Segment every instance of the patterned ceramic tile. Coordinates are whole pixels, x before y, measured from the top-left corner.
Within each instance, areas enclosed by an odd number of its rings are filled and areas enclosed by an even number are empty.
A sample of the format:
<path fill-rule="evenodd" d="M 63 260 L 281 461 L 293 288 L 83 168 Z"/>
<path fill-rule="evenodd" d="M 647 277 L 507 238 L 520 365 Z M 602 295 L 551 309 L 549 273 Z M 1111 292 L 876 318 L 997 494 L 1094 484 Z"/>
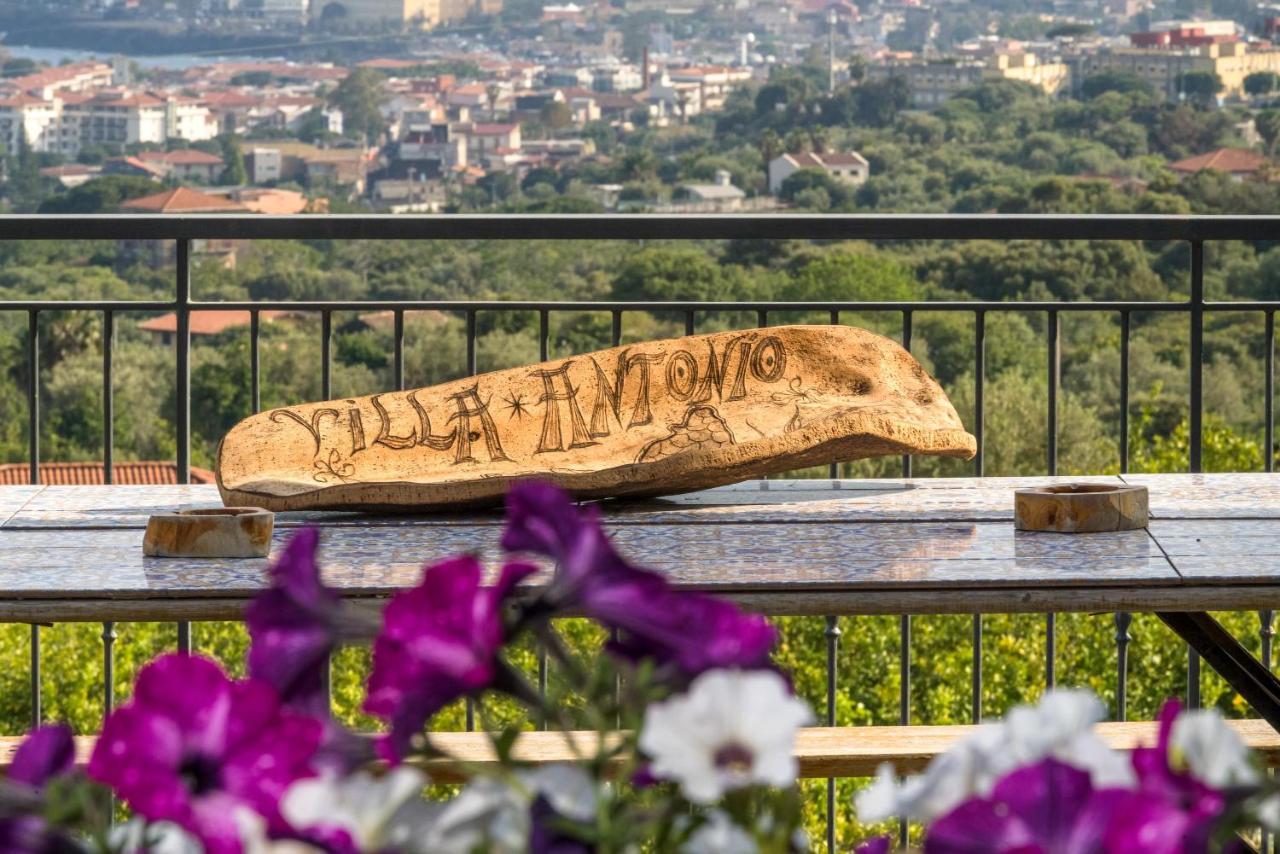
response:
<path fill-rule="evenodd" d="M 1225 584 L 1263 584 L 1276 586 L 1275 607 L 1280 608 L 1280 553 L 1254 555 L 1190 555 L 1174 556 L 1169 558 L 1181 576 L 1189 581 L 1202 582 L 1219 582 Z"/>
<path fill-rule="evenodd" d="M 1079 538 L 1015 533 L 1005 525 L 907 525 L 891 524 L 616 526 L 613 532 L 618 548 L 631 559 L 667 573 L 678 584 L 710 589 L 805 589 L 862 586 L 1028 585 L 1173 584 L 1178 579 L 1142 531 Z M 115 531 L 98 543 L 80 532 L 62 548 L 46 548 L 38 538 L 53 532 L 8 531 L 0 539 L 0 595 L 59 594 L 89 596 L 142 591 L 204 597 L 245 595 L 264 584 L 265 560 L 197 560 L 151 559 L 141 557 L 141 531 Z M 498 558 L 498 529 L 492 526 L 364 528 L 341 526 L 324 530 L 321 561 L 330 582 L 353 593 L 385 591 L 415 582 L 424 563 L 462 552 L 475 552 L 492 565 Z M 280 530 L 273 546 L 278 551 L 289 533 Z M 29 532 L 39 536 L 29 544 L 19 544 Z"/>
<path fill-rule="evenodd" d="M 10 486 L 0 487 L 0 526 L 37 496 L 46 487 L 39 485 L 28 485 L 26 486 Z"/>
<path fill-rule="evenodd" d="M 1280 518 L 1273 519 L 1152 519 L 1148 527 L 1149 533 L 1159 541 L 1172 537 L 1194 537 L 1213 539 L 1235 538 L 1280 537 Z"/>
<path fill-rule="evenodd" d="M 1125 482 L 1148 486 L 1152 519 L 1280 518 L 1280 474 L 1252 473 L 1232 473 L 1228 474 L 1162 475 L 1124 475 Z"/>
<path fill-rule="evenodd" d="M 1072 478 L 973 478 L 862 481 L 794 480 L 753 481 L 687 495 L 635 503 L 602 502 L 605 513 L 621 522 L 650 524 L 654 521 L 685 523 L 879 520 L 1003 520 L 1012 518 L 1012 490 L 1029 485 L 1080 480 Z M 126 527 L 144 528 L 149 514 L 199 507 L 217 507 L 221 503 L 214 485 L 120 487 L 116 486 L 46 487 L 11 516 L 5 528 Z M 312 511 L 277 514 L 276 527 L 286 528 L 304 524 L 404 527 L 501 524 L 501 512 L 417 516 L 404 514 L 375 515 Z M 1105 483 L 1115 478 L 1091 478 Z"/>

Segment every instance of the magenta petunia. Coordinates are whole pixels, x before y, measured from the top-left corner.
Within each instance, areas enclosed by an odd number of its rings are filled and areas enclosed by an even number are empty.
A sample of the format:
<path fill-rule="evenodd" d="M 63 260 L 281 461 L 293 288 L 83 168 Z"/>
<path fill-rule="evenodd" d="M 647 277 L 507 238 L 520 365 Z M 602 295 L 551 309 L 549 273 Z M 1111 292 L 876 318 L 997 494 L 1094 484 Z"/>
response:
<path fill-rule="evenodd" d="M 883 835 L 865 840 L 854 849 L 854 854 L 888 854 L 892 848 L 890 836 Z"/>
<path fill-rule="evenodd" d="M 59 831 L 50 827 L 38 813 L 43 803 L 43 789 L 50 780 L 72 771 L 74 760 L 74 742 L 70 728 L 64 725 L 46 725 L 33 730 L 24 740 L 15 753 L 8 772 L 0 786 L 0 851 L 16 854 L 56 854 L 81 850 L 73 842 Z"/>
<path fill-rule="evenodd" d="M 1122 829 L 1113 829 L 1117 816 L 1144 808 L 1146 796 L 1121 789 L 1094 789 L 1089 773 L 1051 758 L 1009 773 L 997 783 L 990 797 L 969 799 L 932 824 L 927 833 L 924 846 L 925 854 L 1085 854 L 1106 854 L 1113 851 L 1147 850 L 1142 848 L 1112 848 L 1110 842 L 1128 837 Z"/>
<path fill-rule="evenodd" d="M 270 569 L 271 587 L 257 595 L 247 609 L 245 622 L 252 640 L 248 658 L 248 675 L 263 680 L 274 687 L 284 703 L 300 711 L 319 717 L 328 713 L 324 677 L 330 654 L 335 647 L 336 627 L 341 607 L 341 598 L 322 583 L 316 557 L 319 534 L 315 528 L 305 527 L 295 533 Z"/>
<path fill-rule="evenodd" d="M 29 733 L 15 752 L 6 777 L 9 782 L 21 784 L 40 790 L 51 778 L 70 771 L 74 763 L 74 741 L 70 727 L 63 724 L 43 725 Z"/>
<path fill-rule="evenodd" d="M 385 609 L 383 627 L 373 646 L 373 670 L 368 681 L 365 711 L 389 721 L 391 728 L 388 746 L 391 757 L 402 758 L 410 751 L 412 741 L 430 717 L 456 699 L 476 693 L 490 686 L 499 673 L 498 653 L 504 642 L 503 606 L 514 585 L 538 570 L 530 564 L 511 563 L 504 567 L 496 587 L 483 587 L 483 567 L 474 557 L 466 556 L 444 561 L 427 568 L 419 585 L 394 596 Z"/>
<path fill-rule="evenodd" d="M 748 669 L 768 667 L 777 632 L 764 617 L 743 612 L 732 604 L 710 596 L 673 590 L 661 574 L 631 565 L 617 553 L 593 510 L 577 508 L 566 493 L 548 484 L 528 483 L 515 486 L 507 496 L 507 527 L 501 543 L 509 551 L 534 553 L 554 559 L 558 567 L 542 598 L 546 610 L 580 612 L 619 632 L 620 638 L 611 645 L 615 652 L 632 659 L 650 659 L 688 679 L 710 669 L 725 667 Z"/>
<path fill-rule="evenodd" d="M 272 687 L 260 680 L 231 681 L 216 663 L 200 657 L 172 653 L 154 660 L 139 673 L 132 701 L 113 712 L 105 723 L 87 770 L 91 777 L 111 787 L 134 812 L 152 821 L 171 821 L 199 838 L 208 854 L 240 854 L 242 848 L 235 815 L 245 808 L 265 817 L 270 832 L 287 831 L 277 805 L 290 783 L 313 774 L 311 761 L 322 739 L 323 725 L 315 719 L 284 709 Z"/>
<path fill-rule="evenodd" d="M 1139 747 L 1132 752 L 1131 759 L 1140 791 L 1148 797 L 1142 809 L 1132 811 L 1124 817 L 1123 824 L 1127 838 L 1144 846 L 1142 850 L 1175 852 L 1204 850 L 1208 844 L 1216 823 L 1228 806 L 1227 795 L 1203 783 L 1186 770 L 1177 769 L 1172 765 L 1170 746 L 1174 724 L 1182 711 L 1182 704 L 1176 699 L 1169 699 L 1160 710 L 1157 744 L 1153 747 Z"/>

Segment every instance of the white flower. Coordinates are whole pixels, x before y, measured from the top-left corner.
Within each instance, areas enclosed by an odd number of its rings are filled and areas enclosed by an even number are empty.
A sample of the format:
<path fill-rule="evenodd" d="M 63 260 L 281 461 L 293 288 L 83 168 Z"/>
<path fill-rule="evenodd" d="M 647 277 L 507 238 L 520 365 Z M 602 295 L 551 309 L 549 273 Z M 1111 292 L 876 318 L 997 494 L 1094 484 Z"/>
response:
<path fill-rule="evenodd" d="M 1216 710 L 1205 709 L 1182 712 L 1174 722 L 1170 736 L 1170 762 L 1176 765 L 1185 765 L 1192 775 L 1205 784 L 1218 789 L 1234 786 L 1256 785 L 1262 780 L 1259 772 L 1250 759 L 1249 750 L 1234 730 L 1230 728 Z"/>
<path fill-rule="evenodd" d="M 1106 712 L 1092 693 L 1074 690 L 1059 690 L 1046 693 L 1038 705 L 1014 708 L 1002 722 L 985 725 L 934 759 L 922 774 L 896 782 L 891 765 L 880 766 L 875 783 L 857 796 L 856 803 L 859 819 L 869 823 L 901 815 L 925 822 L 935 819 L 971 797 L 988 795 L 998 780 L 1014 770 L 1050 757 L 1089 772 L 1095 787 L 1125 787 L 1134 784 L 1134 775 L 1127 756 L 1108 747 L 1093 731 L 1093 726 Z"/>
<path fill-rule="evenodd" d="M 238 829 L 243 854 L 322 854 L 321 849 L 303 842 L 292 840 L 273 840 L 268 836 L 265 818 L 247 807 L 238 806 L 233 809 L 232 817 Z"/>
<path fill-rule="evenodd" d="M 472 782 L 435 814 L 422 816 L 414 832 L 400 833 L 401 847 L 413 851 L 434 854 L 468 854 L 479 849 L 496 854 L 515 854 L 526 851 L 530 829 L 530 806 L 535 798 L 542 795 L 556 812 L 568 819 L 586 823 L 595 818 L 596 796 L 594 781 L 580 768 L 566 764 L 553 764 L 535 770 L 517 773 L 514 785 L 491 778 L 481 778 Z"/>
<path fill-rule="evenodd" d="M 362 771 L 341 779 L 330 775 L 298 781 L 288 788 L 281 802 L 282 813 L 291 826 L 303 830 L 314 827 L 339 828 L 347 832 L 360 851 L 372 851 L 384 848 L 388 842 L 387 834 L 392 818 L 409 799 L 419 795 L 426 783 L 426 777 L 419 771 L 407 766 L 400 766 L 380 776 Z"/>
<path fill-rule="evenodd" d="M 202 854 L 202 847 L 199 841 L 188 834 L 178 825 L 167 822 L 147 823 L 137 817 L 127 822 L 112 828 L 108 835 L 108 843 L 112 851 L 118 851 L 122 854 L 139 854 L 143 852 L 150 854 Z"/>
<path fill-rule="evenodd" d="M 947 812 L 979 790 L 986 783 L 993 756 L 1004 737 L 1001 726 L 992 724 L 981 727 L 974 733 L 931 761 L 923 773 L 907 778 L 899 783 L 890 764 L 882 764 L 872 785 L 858 794 L 856 804 L 859 821 L 876 822 L 900 815 L 928 820 Z"/>
<path fill-rule="evenodd" d="M 757 854 L 759 848 L 753 837 L 746 831 L 735 823 L 723 812 L 716 810 L 708 814 L 707 821 L 700 826 L 681 847 L 681 854 Z"/>
<path fill-rule="evenodd" d="M 812 720 L 808 705 L 793 696 L 783 678 L 772 671 L 739 671 L 719 670 L 706 672 L 694 680 L 687 693 L 647 707 L 638 747 L 652 760 L 652 773 L 659 778 L 677 781 L 688 800 L 702 804 L 714 803 L 728 790 L 758 783 L 774 786 L 793 786 L 799 768 L 792 752 L 797 729 Z"/>
<path fill-rule="evenodd" d="M 1280 794 L 1268 796 L 1256 805 L 1255 814 L 1263 828 L 1272 832 L 1280 831 Z"/>

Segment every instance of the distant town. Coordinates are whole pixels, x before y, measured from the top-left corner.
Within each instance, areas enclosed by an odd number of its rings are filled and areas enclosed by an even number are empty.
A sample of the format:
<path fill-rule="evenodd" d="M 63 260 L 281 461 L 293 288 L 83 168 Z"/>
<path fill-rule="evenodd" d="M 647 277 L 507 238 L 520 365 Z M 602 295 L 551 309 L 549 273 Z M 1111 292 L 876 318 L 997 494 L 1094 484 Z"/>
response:
<path fill-rule="evenodd" d="M 780 209 L 814 201 L 793 176 L 819 173 L 828 201 L 866 185 L 877 164 L 852 145 L 834 144 L 824 127 L 839 127 L 844 137 L 912 112 L 934 112 L 955 97 L 1003 80 L 1055 102 L 1141 89 L 1156 101 L 1210 111 L 1234 107 L 1232 144 L 1165 160 L 1175 175 L 1211 168 L 1242 178 L 1270 172 L 1268 133 L 1254 114 L 1280 95 L 1280 5 L 1155 3 L 1138 0 L 1066 0 L 1024 4 L 1016 13 L 1000 2 L 793 0 L 670 3 L 651 0 L 551 3 L 487 0 L 126 0 L 121 2 L 45 3 L 40 14 L 63 14 L 78 27 L 101 27 L 102 58 L 49 65 L 10 55 L 0 80 L 0 141 L 6 152 L 5 201 L 10 209 L 56 211 L 320 213 L 343 209 L 422 212 L 518 205 L 575 210 L 727 211 Z M 110 50 L 111 33 L 177 19 L 191 32 L 248 33 L 289 45 L 288 58 L 233 57 L 148 68 Z M 713 151 L 728 123 L 736 100 L 755 115 L 748 134 L 763 160 L 748 170 L 730 154 L 692 170 L 667 166 L 687 147 L 687 130 Z M 1151 180 L 1132 169 L 1083 175 L 1118 182 Z M 821 113 L 843 99 L 854 104 L 846 119 L 829 121 Z M 1200 15 L 1226 5 L 1240 6 L 1232 19 Z M 75 194 L 92 182 L 109 193 Z M 762 109 L 786 120 L 760 124 Z"/>

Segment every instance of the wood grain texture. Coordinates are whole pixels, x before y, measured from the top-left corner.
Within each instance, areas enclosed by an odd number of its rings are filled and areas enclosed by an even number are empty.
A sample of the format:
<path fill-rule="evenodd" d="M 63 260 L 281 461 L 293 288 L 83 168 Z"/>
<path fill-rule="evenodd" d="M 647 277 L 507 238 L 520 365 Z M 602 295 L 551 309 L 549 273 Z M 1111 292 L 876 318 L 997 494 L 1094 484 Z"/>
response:
<path fill-rule="evenodd" d="M 1095 613 L 1168 611 L 1172 612 L 1280 610 L 1280 586 L 1259 584 L 1229 585 L 1217 583 L 1163 587 L 1021 588 L 950 588 L 943 590 L 840 590 L 811 592 L 779 591 L 717 591 L 716 596 L 767 616 L 839 616 L 972 614 L 991 613 Z M 249 599 L 244 596 L 163 596 L 128 593 L 94 597 L 24 598 L 0 597 L 0 622 L 27 623 L 242 620 Z M 378 613 L 386 602 L 382 596 L 346 597 L 351 605 Z"/>
<path fill-rule="evenodd" d="M 1078 534 L 1138 530 L 1148 525 L 1148 491 L 1146 486 L 1074 483 L 1014 490 L 1015 525 L 1019 530 L 1041 532 L 1074 533 Z"/>
<path fill-rule="evenodd" d="M 864 330 L 842 326 L 788 326 L 696 336 L 634 345 L 493 373 L 428 388 L 276 409 L 252 416 L 234 427 L 220 443 L 216 471 L 224 503 L 261 506 L 277 511 L 313 508 L 462 508 L 498 503 L 514 481 L 535 477 L 552 481 L 581 497 L 648 496 L 687 492 L 824 463 L 903 453 L 971 458 L 977 448 L 942 389 L 898 343 Z"/>
<path fill-rule="evenodd" d="M 929 761 L 975 730 L 975 726 L 950 726 L 816 727 L 803 729 L 798 733 L 795 752 L 801 779 L 872 776 L 880 763 L 891 762 L 901 774 L 921 771 Z M 460 780 L 463 769 L 490 766 L 496 762 L 489 734 L 472 732 L 437 732 L 430 735 L 432 745 L 449 756 L 425 763 L 425 768 L 438 783 Z M 513 756 L 522 761 L 537 764 L 571 761 L 594 754 L 598 743 L 595 732 L 526 731 L 517 740 Z M 1232 720 L 1227 722 L 1250 749 L 1257 751 L 1269 766 L 1280 766 L 1280 735 L 1263 720 Z M 1110 722 L 1097 725 L 1096 732 L 1111 748 L 1125 750 L 1156 743 L 1157 729 L 1155 722 Z M 0 737 L 0 767 L 8 768 L 22 737 Z M 76 738 L 76 764 L 86 764 L 97 739 L 81 735 Z"/>
<path fill-rule="evenodd" d="M 274 526 L 274 515 L 268 511 L 254 507 L 228 507 L 223 508 L 187 510 L 166 514 L 156 514 L 149 518 L 143 541 L 143 554 L 150 557 L 175 558 L 263 558 L 269 554 Z"/>

